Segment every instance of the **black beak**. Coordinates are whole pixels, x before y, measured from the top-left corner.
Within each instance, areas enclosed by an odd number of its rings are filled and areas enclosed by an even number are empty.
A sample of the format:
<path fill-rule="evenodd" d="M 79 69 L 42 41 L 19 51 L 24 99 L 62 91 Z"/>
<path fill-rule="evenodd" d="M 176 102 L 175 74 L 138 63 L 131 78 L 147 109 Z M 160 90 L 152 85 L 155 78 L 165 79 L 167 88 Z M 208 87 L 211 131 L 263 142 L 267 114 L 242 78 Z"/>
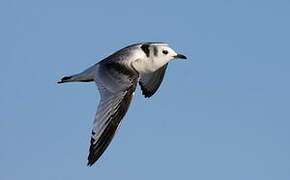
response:
<path fill-rule="evenodd" d="M 179 59 L 187 59 L 187 57 L 181 54 L 176 54 L 178 55 L 173 56 L 174 58 Z"/>

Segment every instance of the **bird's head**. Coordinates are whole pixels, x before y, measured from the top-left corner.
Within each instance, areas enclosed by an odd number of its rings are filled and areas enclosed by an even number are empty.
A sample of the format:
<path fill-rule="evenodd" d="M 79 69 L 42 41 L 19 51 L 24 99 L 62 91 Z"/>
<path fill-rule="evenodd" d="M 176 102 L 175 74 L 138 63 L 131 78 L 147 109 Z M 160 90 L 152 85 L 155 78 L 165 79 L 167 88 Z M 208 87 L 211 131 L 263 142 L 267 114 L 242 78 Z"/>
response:
<path fill-rule="evenodd" d="M 146 43 L 141 43 L 128 47 L 133 47 L 133 49 L 138 53 L 135 53 L 136 57 L 134 58 L 135 60 L 133 64 L 134 68 L 140 73 L 148 73 L 153 72 L 164 66 L 166 64 L 171 60 L 174 59 L 188 59 L 184 55 L 177 53 L 166 43 L 152 42 L 144 42 Z"/>
<path fill-rule="evenodd" d="M 173 59 L 187 59 L 187 57 L 181 54 L 177 53 L 166 43 L 143 43 L 141 46 L 141 48 L 146 56 L 147 58 L 154 59 L 157 61 L 167 61 L 167 62 Z"/>

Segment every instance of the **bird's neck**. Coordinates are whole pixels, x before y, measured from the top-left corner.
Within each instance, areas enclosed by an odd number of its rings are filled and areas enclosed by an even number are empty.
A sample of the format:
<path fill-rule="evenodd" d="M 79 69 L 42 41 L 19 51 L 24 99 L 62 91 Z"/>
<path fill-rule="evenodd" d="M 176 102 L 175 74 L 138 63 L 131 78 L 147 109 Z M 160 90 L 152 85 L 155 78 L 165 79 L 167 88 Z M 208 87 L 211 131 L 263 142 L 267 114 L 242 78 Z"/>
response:
<path fill-rule="evenodd" d="M 162 67 L 171 60 L 169 58 L 169 60 L 162 58 L 163 59 L 159 59 L 153 58 L 155 59 L 148 58 L 150 59 L 138 59 L 133 62 L 132 61 L 132 65 L 140 74 L 144 74 L 154 72 Z"/>

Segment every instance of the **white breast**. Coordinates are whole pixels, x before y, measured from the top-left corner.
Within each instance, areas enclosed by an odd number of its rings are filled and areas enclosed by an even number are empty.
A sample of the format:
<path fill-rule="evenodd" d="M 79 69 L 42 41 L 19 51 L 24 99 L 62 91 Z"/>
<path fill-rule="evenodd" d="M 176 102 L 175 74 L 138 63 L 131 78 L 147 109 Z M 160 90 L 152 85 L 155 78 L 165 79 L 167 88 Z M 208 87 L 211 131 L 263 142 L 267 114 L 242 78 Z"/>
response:
<path fill-rule="evenodd" d="M 156 58 L 152 59 L 153 58 L 146 58 L 144 59 L 138 59 L 133 62 L 132 63 L 133 66 L 138 72 L 142 74 L 154 72 L 166 64 L 169 60 Z"/>

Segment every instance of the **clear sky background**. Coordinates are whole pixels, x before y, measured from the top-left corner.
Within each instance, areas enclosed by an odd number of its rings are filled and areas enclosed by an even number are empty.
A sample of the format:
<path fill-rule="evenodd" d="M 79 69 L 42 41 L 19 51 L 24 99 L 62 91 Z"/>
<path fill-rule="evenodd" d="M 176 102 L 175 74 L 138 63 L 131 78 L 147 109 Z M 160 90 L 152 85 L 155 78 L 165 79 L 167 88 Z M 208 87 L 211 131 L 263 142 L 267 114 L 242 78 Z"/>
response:
<path fill-rule="evenodd" d="M 69 0 L 31 1 L 0 0 L 0 73 L 1 77 L 0 104 L 0 170 L 0 180 L 29 179 L 34 180 L 125 179 L 139 180 L 158 179 L 237 180 L 290 180 L 290 2 L 286 0 L 246 0 L 236 1 L 232 0 L 160 1 L 75 1 Z M 144 99 L 138 88 L 128 113 L 110 146 L 96 164 L 90 168 L 86 167 L 91 128 L 99 98 L 97 90 L 94 83 L 55 84 L 63 76 L 79 72 L 117 50 L 132 43 L 142 41 L 166 41 L 178 52 L 188 56 L 188 61 L 178 60 L 171 62 L 162 85 L 156 95 L 149 99 Z"/>

